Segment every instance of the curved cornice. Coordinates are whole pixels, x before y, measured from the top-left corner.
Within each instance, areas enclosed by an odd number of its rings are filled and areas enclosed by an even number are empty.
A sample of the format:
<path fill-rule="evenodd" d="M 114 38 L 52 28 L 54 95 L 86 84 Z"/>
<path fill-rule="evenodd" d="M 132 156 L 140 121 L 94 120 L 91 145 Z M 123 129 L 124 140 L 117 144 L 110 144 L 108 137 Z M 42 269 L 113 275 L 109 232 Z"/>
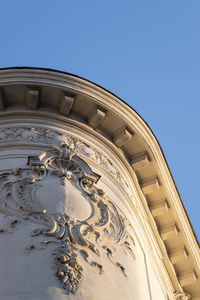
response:
<path fill-rule="evenodd" d="M 185 290 L 192 295 L 200 293 L 200 267 L 199 244 L 182 201 L 159 142 L 148 125 L 137 112 L 121 99 L 112 93 L 100 86 L 78 76 L 66 72 L 37 68 L 17 67 L 0 69 L 0 115 L 2 120 L 12 115 L 20 115 L 20 111 L 28 115 L 40 115 L 49 113 L 49 117 L 69 122 L 78 122 L 108 142 L 126 159 L 135 175 L 136 184 L 141 193 L 141 199 L 140 208 L 146 216 L 147 222 L 162 253 L 165 266 L 175 289 Z"/>

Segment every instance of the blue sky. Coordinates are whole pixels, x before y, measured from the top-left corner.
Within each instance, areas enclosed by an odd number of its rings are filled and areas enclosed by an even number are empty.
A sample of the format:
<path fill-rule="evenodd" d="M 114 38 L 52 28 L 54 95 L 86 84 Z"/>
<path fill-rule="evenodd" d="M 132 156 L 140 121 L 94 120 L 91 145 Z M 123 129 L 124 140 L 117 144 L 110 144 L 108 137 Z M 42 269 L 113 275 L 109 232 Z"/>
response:
<path fill-rule="evenodd" d="M 56 1 L 48 0 L 0 0 L 0 67 L 29 66 L 52 68 L 77 74 L 101 85 L 119 96 L 132 106 L 148 123 L 157 137 L 162 147 L 191 220 L 198 236 L 200 238 L 199 218 L 200 204 L 198 191 L 200 166 L 200 139 L 199 135 L 200 123 L 199 113 L 200 107 L 200 0 L 165 0 L 126 0 L 76 1 L 60 0 Z"/>

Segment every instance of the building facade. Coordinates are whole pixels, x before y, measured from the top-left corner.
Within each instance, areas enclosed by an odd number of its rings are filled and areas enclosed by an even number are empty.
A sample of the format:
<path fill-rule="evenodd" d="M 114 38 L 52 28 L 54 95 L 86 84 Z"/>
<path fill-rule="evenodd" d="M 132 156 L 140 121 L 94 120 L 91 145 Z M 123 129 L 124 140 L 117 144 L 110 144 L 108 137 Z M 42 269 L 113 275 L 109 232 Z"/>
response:
<path fill-rule="evenodd" d="M 52 70 L 31 68 L 0 69 L 0 297 L 4 300 L 93 300 L 134 300 L 196 300 L 200 299 L 200 264 L 199 245 L 160 146 L 151 130 L 141 117 L 130 107 L 116 96 L 95 84 L 74 75 Z"/>

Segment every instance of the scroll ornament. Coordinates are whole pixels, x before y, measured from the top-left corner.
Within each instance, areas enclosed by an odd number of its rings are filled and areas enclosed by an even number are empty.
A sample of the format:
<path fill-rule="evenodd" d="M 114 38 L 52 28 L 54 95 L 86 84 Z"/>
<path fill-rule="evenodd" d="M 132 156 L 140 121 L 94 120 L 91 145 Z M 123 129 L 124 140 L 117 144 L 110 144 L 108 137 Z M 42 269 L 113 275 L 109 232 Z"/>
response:
<path fill-rule="evenodd" d="M 49 151 L 42 153 L 38 156 L 29 157 L 27 167 L 13 170 L 5 170 L 0 173 L 0 212 L 7 216 L 13 216 L 13 220 L 7 224 L 7 228 L 0 228 L 1 233 L 12 232 L 25 220 L 39 225 L 39 228 L 35 228 L 31 234 L 33 236 L 49 237 L 41 243 L 47 247 L 50 242 L 56 245 L 52 255 L 52 262 L 56 276 L 60 281 L 67 294 L 75 294 L 82 280 L 84 273 L 80 258 L 82 258 L 92 267 L 96 267 L 101 275 L 104 270 L 104 266 L 98 261 L 103 252 L 110 260 L 126 277 L 127 276 L 125 268 L 115 257 L 117 247 L 122 247 L 134 257 L 133 250 L 134 242 L 127 230 L 125 219 L 119 212 L 119 210 L 97 185 L 100 176 L 92 171 L 88 164 L 78 156 L 73 144 L 68 143 Z M 62 195 L 66 195 L 69 206 L 65 206 L 65 199 L 57 198 L 47 193 L 49 184 L 53 187 L 52 192 L 55 189 L 64 191 Z M 62 202 L 62 209 L 57 209 L 58 200 Z M 94 253 L 97 259 L 91 259 L 89 252 Z M 35 246 L 29 246 L 26 250 L 31 250 Z M 83 210 L 79 212 L 82 204 Z"/>

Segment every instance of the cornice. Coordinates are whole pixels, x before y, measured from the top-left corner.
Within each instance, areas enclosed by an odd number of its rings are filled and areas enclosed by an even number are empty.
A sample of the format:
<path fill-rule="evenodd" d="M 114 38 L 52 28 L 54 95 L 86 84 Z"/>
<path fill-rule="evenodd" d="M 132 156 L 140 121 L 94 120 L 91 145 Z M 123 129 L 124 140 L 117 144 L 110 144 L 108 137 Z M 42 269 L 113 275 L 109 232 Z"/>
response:
<path fill-rule="evenodd" d="M 139 208 L 145 220 L 143 226 L 146 236 L 154 237 L 154 243 L 160 250 L 162 259 L 175 291 L 182 293 L 184 291 L 189 292 L 192 300 L 194 295 L 200 293 L 200 266 L 199 245 L 186 211 L 159 143 L 149 127 L 136 111 L 112 93 L 89 81 L 71 74 L 47 69 L 27 68 L 0 69 L 0 82 L 1 92 L 0 103 L 2 120 L 8 120 L 9 116 L 26 115 L 48 115 L 67 122 L 78 123 L 106 141 L 122 157 L 126 160 L 132 173 L 132 177 L 137 188 L 141 202 Z M 51 96 L 52 88 L 55 90 L 55 94 Z M 16 87 L 18 91 L 17 97 L 15 93 Z"/>

